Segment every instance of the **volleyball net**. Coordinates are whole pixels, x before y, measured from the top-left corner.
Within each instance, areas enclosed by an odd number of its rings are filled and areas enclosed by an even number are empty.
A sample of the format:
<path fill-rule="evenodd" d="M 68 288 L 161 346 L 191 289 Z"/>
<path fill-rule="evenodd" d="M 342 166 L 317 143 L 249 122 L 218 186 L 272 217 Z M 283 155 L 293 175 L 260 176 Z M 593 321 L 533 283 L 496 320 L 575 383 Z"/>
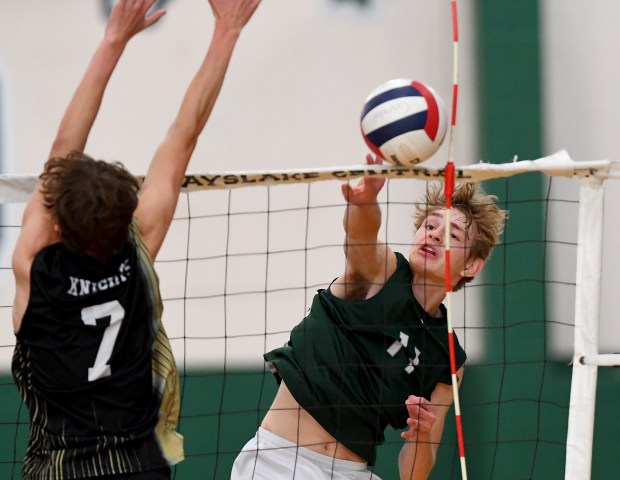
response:
<path fill-rule="evenodd" d="M 358 166 L 278 171 L 221 172 L 187 175 L 173 224 L 156 262 L 164 304 L 164 321 L 180 371 L 182 386 L 181 432 L 186 438 L 186 460 L 175 469 L 175 478 L 227 478 L 234 458 L 259 425 L 275 394 L 276 382 L 262 362 L 262 354 L 287 342 L 291 328 L 301 321 L 317 289 L 324 288 L 344 270 L 342 217 L 345 205 L 338 184 L 370 175 L 390 178 L 379 197 L 383 215 L 380 236 L 397 251 L 407 255 L 411 244 L 414 206 L 431 182 L 443 182 L 443 168 Z M 455 330 L 469 357 L 461 393 L 461 409 L 470 478 L 554 478 L 587 479 L 592 475 L 597 373 L 600 365 L 619 365 L 619 357 L 598 350 L 601 274 L 606 261 L 604 239 L 604 184 L 620 178 L 618 164 L 608 161 L 574 162 L 565 151 L 544 158 L 500 164 L 485 163 L 456 167 L 455 182 L 481 181 L 510 213 L 502 243 L 497 246 L 483 274 L 451 300 Z M 10 313 L 14 289 L 9 263 L 24 206 L 36 183 L 36 176 L 0 175 L 0 369 L 0 478 L 18 478 L 28 434 L 28 418 L 9 373 L 14 343 Z M 453 423 L 448 417 L 433 478 L 460 478 L 459 454 Z M 397 478 L 396 459 L 403 442 L 396 432 L 388 432 L 374 471 L 383 478 Z"/>

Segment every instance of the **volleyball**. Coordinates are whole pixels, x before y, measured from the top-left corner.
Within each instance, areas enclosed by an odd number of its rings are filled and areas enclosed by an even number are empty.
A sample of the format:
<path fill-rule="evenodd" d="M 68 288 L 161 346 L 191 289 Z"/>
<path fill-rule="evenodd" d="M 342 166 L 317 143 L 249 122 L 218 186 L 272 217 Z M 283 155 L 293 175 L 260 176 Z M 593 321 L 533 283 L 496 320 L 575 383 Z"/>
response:
<path fill-rule="evenodd" d="M 441 98 L 432 88 L 419 82 L 406 79 L 395 79 L 385 82 L 374 89 L 366 99 L 361 116 L 361 128 L 365 142 L 374 153 L 388 162 L 398 166 L 412 166 L 428 159 L 436 152 L 443 142 L 447 130 L 448 114 Z"/>

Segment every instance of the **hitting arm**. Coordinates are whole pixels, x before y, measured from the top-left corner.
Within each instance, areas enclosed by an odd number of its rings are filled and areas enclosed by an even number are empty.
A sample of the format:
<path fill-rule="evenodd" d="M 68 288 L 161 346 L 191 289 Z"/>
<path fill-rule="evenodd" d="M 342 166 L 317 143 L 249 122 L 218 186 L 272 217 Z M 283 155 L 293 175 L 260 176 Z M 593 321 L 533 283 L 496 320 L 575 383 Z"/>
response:
<path fill-rule="evenodd" d="M 372 178 L 364 177 L 354 186 L 347 184 L 342 184 L 342 192 L 347 204 L 343 220 L 345 234 L 344 249 L 347 260 L 346 271 L 331 287 L 333 293 L 341 298 L 356 299 L 368 298 L 377 292 L 396 268 L 396 260 L 390 248 L 384 243 L 378 241 L 378 234 L 381 224 L 381 210 L 377 202 L 377 196 L 385 182 L 385 178 Z M 366 159 L 368 164 L 381 164 L 381 159 L 368 155 Z"/>

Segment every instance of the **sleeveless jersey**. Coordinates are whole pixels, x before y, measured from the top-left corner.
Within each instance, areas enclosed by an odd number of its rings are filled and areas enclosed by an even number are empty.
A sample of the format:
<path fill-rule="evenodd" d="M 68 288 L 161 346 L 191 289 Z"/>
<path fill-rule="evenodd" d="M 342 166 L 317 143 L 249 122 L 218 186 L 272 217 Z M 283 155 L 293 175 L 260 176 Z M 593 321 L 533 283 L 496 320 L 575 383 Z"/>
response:
<path fill-rule="evenodd" d="M 319 290 L 306 317 L 293 329 L 286 345 L 267 353 L 264 357 L 279 381 L 283 379 L 297 402 L 317 420 L 320 425 L 336 439 L 371 465 L 375 464 L 376 446 L 385 442 L 384 431 L 388 425 L 398 429 L 406 428 L 408 415 L 404 401 L 412 394 L 429 398 L 437 383 L 451 384 L 446 308 L 440 305 L 442 316 L 436 319 L 425 312 L 412 293 L 412 275 L 408 260 L 397 252 L 397 269 L 377 294 L 365 300 L 343 300 L 333 295 L 330 290 Z M 456 364 L 458 368 L 464 364 L 467 356 L 455 337 Z"/>
<path fill-rule="evenodd" d="M 30 297 L 17 338 L 12 365 L 13 376 L 30 414 L 30 438 L 23 466 L 23 479 L 71 479 L 154 470 L 178 463 L 183 459 L 182 437 L 176 432 L 179 412 L 178 374 L 168 339 L 161 323 L 162 306 L 158 281 L 152 262 L 134 221 L 131 227 L 130 239 L 119 254 L 103 264 L 91 258 L 71 253 L 60 243 L 47 246 L 36 255 L 32 263 Z"/>

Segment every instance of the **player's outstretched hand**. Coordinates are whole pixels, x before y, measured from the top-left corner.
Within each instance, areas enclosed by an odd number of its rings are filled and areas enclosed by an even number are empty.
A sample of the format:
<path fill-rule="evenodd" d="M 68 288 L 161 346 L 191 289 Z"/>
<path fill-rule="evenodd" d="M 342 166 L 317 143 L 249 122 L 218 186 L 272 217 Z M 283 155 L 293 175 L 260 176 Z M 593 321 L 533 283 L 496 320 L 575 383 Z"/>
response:
<path fill-rule="evenodd" d="M 119 0 L 115 5 L 110 14 L 105 33 L 107 39 L 114 42 L 127 43 L 133 36 L 157 22 L 166 12 L 161 9 L 147 15 L 148 10 L 155 4 L 156 0 Z"/>
<path fill-rule="evenodd" d="M 414 395 L 410 395 L 405 403 L 408 411 L 409 417 L 407 421 L 409 428 L 407 431 L 401 433 L 401 437 L 406 439 L 415 441 L 422 434 L 426 434 L 430 433 L 432 427 L 436 420 L 435 414 L 431 403 L 423 397 L 418 397 Z"/>
<path fill-rule="evenodd" d="M 260 3 L 260 0 L 209 0 L 216 21 L 229 23 L 231 27 L 241 30 L 249 20 Z"/>
<path fill-rule="evenodd" d="M 383 187 L 385 183 L 385 178 L 383 177 L 376 178 L 368 177 L 362 177 L 355 186 L 352 186 L 348 183 L 342 185 L 342 193 L 346 201 L 352 204 L 361 205 L 374 202 L 379 192 Z M 366 163 L 369 165 L 378 165 L 382 164 L 382 159 L 377 156 L 373 157 L 370 153 L 366 157 Z"/>

